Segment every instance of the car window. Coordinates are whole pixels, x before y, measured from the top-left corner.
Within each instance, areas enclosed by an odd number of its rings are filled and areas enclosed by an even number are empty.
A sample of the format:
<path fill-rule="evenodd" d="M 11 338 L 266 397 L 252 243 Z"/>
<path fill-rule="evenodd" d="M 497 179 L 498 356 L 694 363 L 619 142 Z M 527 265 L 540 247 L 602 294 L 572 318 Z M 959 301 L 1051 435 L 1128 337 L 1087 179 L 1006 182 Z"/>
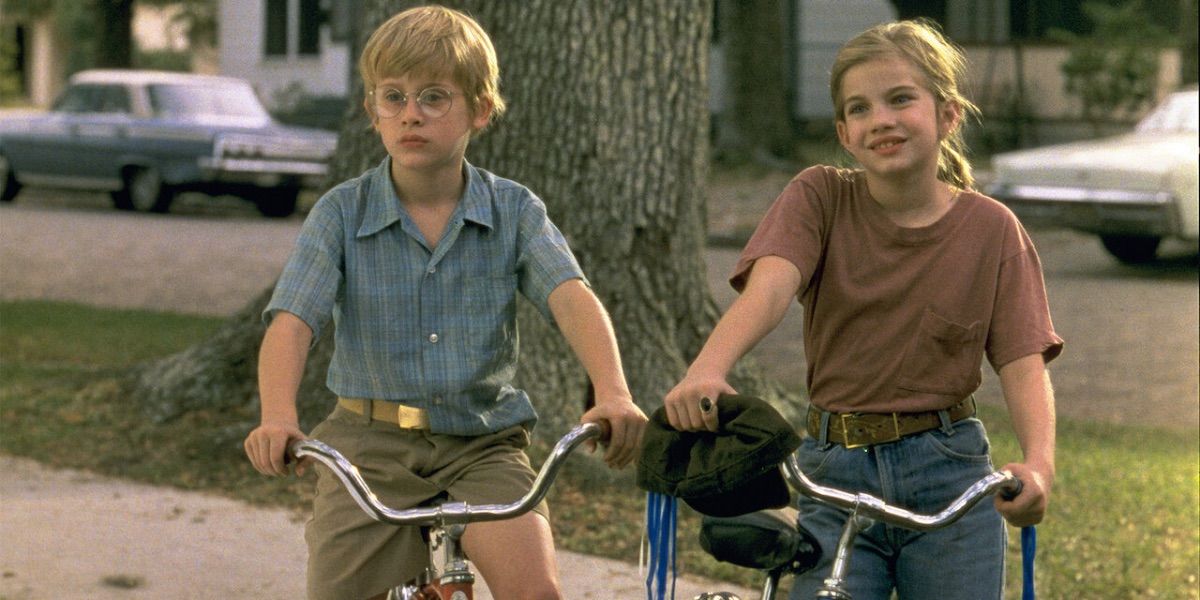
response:
<path fill-rule="evenodd" d="M 97 86 L 91 85 L 71 85 L 58 99 L 53 106 L 53 110 L 61 112 L 78 113 L 95 112 L 97 91 Z"/>
<path fill-rule="evenodd" d="M 129 91 L 125 86 L 117 85 L 77 84 L 69 87 L 52 107 L 56 111 L 72 113 L 118 113 L 127 114 L 131 112 L 131 101 Z"/>
<path fill-rule="evenodd" d="M 100 88 L 98 95 L 98 107 L 97 112 L 108 113 L 116 113 L 127 114 L 131 112 L 131 104 L 129 91 L 125 86 L 117 85 L 107 85 Z"/>
<path fill-rule="evenodd" d="M 1136 131 L 1146 133 L 1194 133 L 1200 131 L 1198 100 L 1198 92 L 1181 92 L 1169 96 L 1165 101 L 1139 122 Z"/>
<path fill-rule="evenodd" d="M 209 117 L 214 116 L 268 118 L 268 114 L 249 85 L 224 84 L 210 85 L 188 84 L 160 84 L 150 86 L 149 91 L 151 107 L 155 114 L 161 116 L 192 117 Z"/>

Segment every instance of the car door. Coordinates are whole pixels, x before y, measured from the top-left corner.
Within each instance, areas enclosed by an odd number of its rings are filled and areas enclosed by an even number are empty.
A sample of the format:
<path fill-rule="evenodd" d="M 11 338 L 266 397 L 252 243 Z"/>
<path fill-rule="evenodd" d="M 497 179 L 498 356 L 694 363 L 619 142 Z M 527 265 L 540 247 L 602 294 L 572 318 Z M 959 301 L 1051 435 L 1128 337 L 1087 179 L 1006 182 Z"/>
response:
<path fill-rule="evenodd" d="M 120 169 L 122 158 L 129 150 L 128 130 L 132 119 L 131 99 L 128 89 L 124 84 L 95 84 L 85 111 L 72 114 L 68 121 L 70 138 L 64 159 L 69 157 L 71 167 L 76 177 L 87 181 L 90 187 L 102 189 L 116 189 L 121 186 Z"/>
<path fill-rule="evenodd" d="M 64 159 L 72 153 L 72 126 L 77 114 L 85 110 L 92 102 L 93 86 L 72 85 L 56 101 L 48 113 L 28 120 L 18 128 L 6 132 L 6 146 L 13 169 L 28 183 L 47 185 L 56 185 L 73 176 L 73 169 L 69 169 Z"/>
<path fill-rule="evenodd" d="M 30 121 L 26 127 L 5 137 L 14 171 L 21 173 L 24 182 L 49 186 L 107 190 L 121 187 L 117 166 L 123 145 L 128 144 L 126 132 L 131 119 L 129 93 L 123 86 L 100 84 L 73 84 L 65 91 L 47 115 Z"/>

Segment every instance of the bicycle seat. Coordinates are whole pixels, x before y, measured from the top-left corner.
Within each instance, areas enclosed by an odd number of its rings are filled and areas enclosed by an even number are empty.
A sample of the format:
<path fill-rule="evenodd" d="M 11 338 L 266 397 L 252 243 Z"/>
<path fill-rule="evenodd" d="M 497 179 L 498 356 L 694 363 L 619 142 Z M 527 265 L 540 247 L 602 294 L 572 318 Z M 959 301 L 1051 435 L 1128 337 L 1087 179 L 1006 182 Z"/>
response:
<path fill-rule="evenodd" d="M 797 524 L 797 513 L 793 508 L 758 511 L 733 517 L 702 516 L 699 538 L 700 546 L 716 559 L 743 567 L 786 574 L 800 574 L 815 567 L 821 555 L 820 545 L 812 534 Z"/>

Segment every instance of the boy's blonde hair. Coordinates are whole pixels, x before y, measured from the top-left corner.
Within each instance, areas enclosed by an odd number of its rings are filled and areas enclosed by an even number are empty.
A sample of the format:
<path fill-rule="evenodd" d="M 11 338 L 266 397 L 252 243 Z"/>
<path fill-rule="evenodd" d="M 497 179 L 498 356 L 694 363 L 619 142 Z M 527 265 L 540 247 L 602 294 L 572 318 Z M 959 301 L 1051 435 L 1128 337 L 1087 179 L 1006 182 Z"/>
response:
<path fill-rule="evenodd" d="M 505 103 L 499 92 L 499 68 L 495 50 L 489 36 L 475 20 L 462 12 L 438 6 L 422 6 L 403 11 L 391 17 L 374 31 L 366 43 L 359 61 L 359 71 L 368 93 L 384 78 L 409 74 L 435 77 L 448 76 L 462 88 L 469 109 L 474 115 L 483 101 L 491 102 L 493 121 L 505 111 Z"/>
<path fill-rule="evenodd" d="M 960 123 L 969 115 L 978 116 L 980 110 L 961 93 L 958 85 L 964 76 L 966 63 L 961 51 L 944 37 L 933 22 L 922 19 L 887 23 L 873 27 L 854 37 L 839 50 L 831 71 L 830 88 L 837 122 L 845 121 L 842 85 L 845 74 L 850 68 L 878 58 L 898 57 L 908 61 L 922 72 L 929 88 L 939 104 L 950 102 L 959 105 L 962 116 Z M 966 147 L 961 126 L 957 126 L 941 141 L 938 165 L 938 179 L 963 188 L 971 188 L 974 183 L 971 166 L 966 157 Z"/>

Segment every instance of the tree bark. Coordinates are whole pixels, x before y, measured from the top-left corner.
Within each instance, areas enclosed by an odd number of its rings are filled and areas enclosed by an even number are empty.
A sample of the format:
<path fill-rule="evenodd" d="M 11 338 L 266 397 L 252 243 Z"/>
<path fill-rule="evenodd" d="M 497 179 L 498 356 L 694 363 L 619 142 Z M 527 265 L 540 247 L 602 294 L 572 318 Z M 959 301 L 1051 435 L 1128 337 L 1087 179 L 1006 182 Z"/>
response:
<path fill-rule="evenodd" d="M 1197 0 L 1180 0 L 1181 42 L 1180 80 L 1181 84 L 1195 84 L 1200 76 L 1198 61 L 1200 57 L 1200 42 L 1198 42 L 1198 35 L 1200 31 L 1198 16 L 1198 5 Z"/>
<path fill-rule="evenodd" d="M 131 68 L 133 58 L 132 26 L 133 14 L 133 0 L 93 0 L 93 8 L 100 25 L 97 29 L 95 67 L 100 68 Z"/>
<path fill-rule="evenodd" d="M 508 114 L 470 145 L 471 163 L 527 185 L 545 201 L 551 218 L 563 230 L 598 296 L 612 314 L 628 379 L 637 402 L 648 412 L 660 405 L 662 397 L 679 379 L 713 327 L 719 313 L 707 288 L 703 191 L 708 159 L 707 44 L 711 19 L 710 0 L 632 0 L 617 2 L 542 0 L 521 3 L 477 1 L 445 3 L 473 15 L 492 36 L 498 51 Z M 266 294 L 203 345 L 228 346 L 205 352 L 194 348 L 143 369 L 138 385 L 151 413 L 162 420 L 198 406 L 233 408 L 254 404 L 253 367 L 261 327 L 257 318 Z M 578 421 L 588 386 L 587 377 L 559 333 L 523 301 L 518 315 L 521 356 L 516 385 L 528 391 L 541 416 L 542 436 L 559 434 Z M 342 180 L 378 163 L 385 154 L 361 109 L 361 81 L 340 137 L 334 179 Z M 315 348 L 301 392 L 301 411 L 306 427 L 329 410 L 330 393 L 322 385 L 332 343 L 327 338 Z M 799 404 L 784 399 L 778 386 L 764 380 L 759 369 L 743 364 L 730 380 L 740 392 L 762 395 L 791 417 L 798 415 Z M 366 1 L 355 55 L 366 33 L 411 2 Z M 216 399 L 202 383 L 215 376 L 239 382 Z"/>

